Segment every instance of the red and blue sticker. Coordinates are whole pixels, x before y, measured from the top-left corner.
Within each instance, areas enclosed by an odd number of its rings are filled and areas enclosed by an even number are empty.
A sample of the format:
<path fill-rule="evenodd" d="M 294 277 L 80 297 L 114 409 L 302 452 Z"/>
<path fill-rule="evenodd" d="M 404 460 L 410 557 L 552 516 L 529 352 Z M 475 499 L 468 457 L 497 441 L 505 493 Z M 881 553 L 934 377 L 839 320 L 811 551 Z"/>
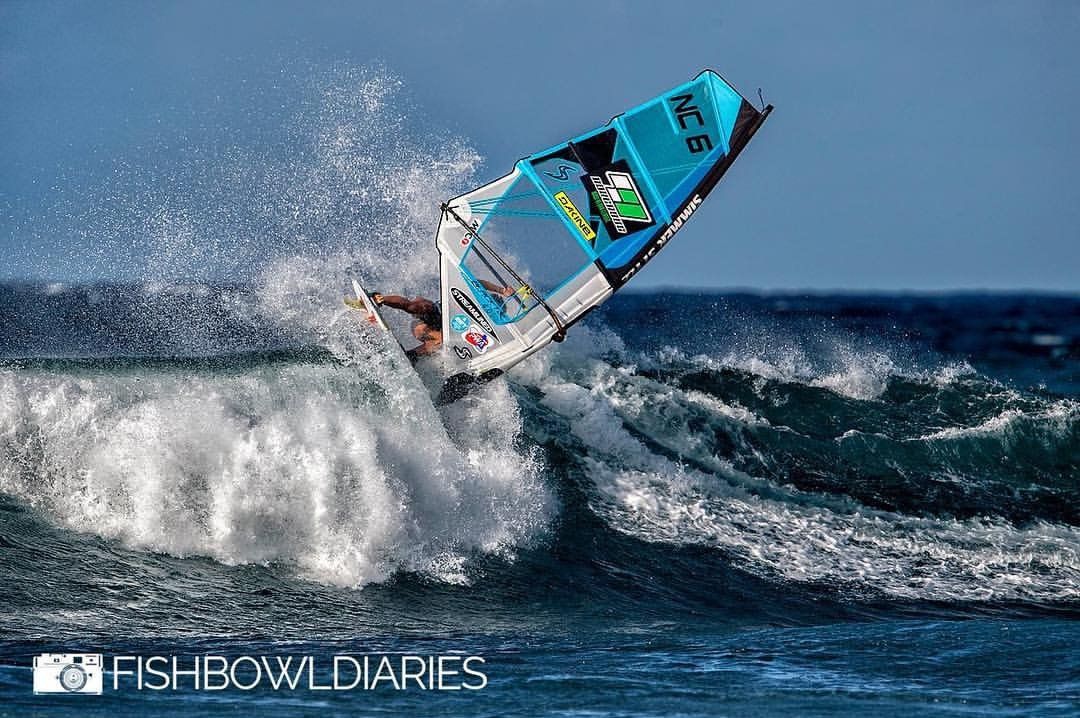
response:
<path fill-rule="evenodd" d="M 476 326 L 470 326 L 468 330 L 462 334 L 462 338 L 479 353 L 482 354 L 488 349 L 491 343 L 490 337 Z"/>

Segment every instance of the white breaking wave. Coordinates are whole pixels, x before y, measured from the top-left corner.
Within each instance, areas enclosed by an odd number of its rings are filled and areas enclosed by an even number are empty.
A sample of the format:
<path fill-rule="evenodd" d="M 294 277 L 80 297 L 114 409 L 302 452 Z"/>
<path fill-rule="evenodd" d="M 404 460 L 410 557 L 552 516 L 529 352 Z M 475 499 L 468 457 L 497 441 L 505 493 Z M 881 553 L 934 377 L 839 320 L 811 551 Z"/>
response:
<path fill-rule="evenodd" d="M 0 371 L 0 490 L 22 498 L 73 528 L 120 540 L 129 546 L 181 555 L 206 555 L 229 564 L 282 562 L 317 580 L 352 586 L 382 580 L 397 570 L 420 571 L 447 581 L 465 581 L 467 559 L 475 553 L 507 553 L 545 532 L 553 503 L 532 453 L 515 449 L 522 422 L 506 388 L 486 392 L 484 412 L 454 416 L 449 435 L 425 388 L 386 337 L 365 332 L 341 300 L 349 271 L 357 271 L 370 289 L 417 294 L 438 286 L 432 235 L 439 216 L 438 197 L 452 197 L 471 182 L 480 157 L 461 141 L 428 128 L 419 135 L 406 127 L 409 103 L 401 81 L 380 67 L 338 69 L 309 79 L 315 96 L 306 98 L 276 144 L 208 151 L 198 146 L 168 157 L 184 165 L 177 170 L 118 165 L 115 185 L 100 190 L 118 201 L 96 202 L 80 222 L 109 277 L 117 267 L 137 274 L 147 297 L 208 293 L 201 279 L 222 274 L 255 280 L 256 296 L 223 293 L 222 311 L 254 328 L 270 325 L 299 346 L 322 345 L 341 361 L 342 366 L 298 364 L 209 371 L 158 368 L 68 373 L 28 369 Z M 144 323 L 166 335 L 191 333 L 192 318 L 170 316 L 149 300 Z"/>
<path fill-rule="evenodd" d="M 1027 411 L 1017 408 L 1010 408 L 976 425 L 968 427 L 948 427 L 922 436 L 915 440 L 928 441 L 953 440 L 971 437 L 1006 437 L 1010 431 L 1025 422 L 1039 422 L 1040 426 L 1063 434 L 1080 415 L 1080 403 L 1068 400 L 1060 400 L 1044 411 Z"/>
<path fill-rule="evenodd" d="M 462 568 L 472 552 L 507 554 L 545 531 L 552 503 L 533 458 L 511 450 L 519 426 L 510 401 L 493 401 L 482 419 L 456 425 L 466 440 L 457 444 L 446 433 L 423 388 L 402 369 L 384 374 L 379 385 L 350 367 L 282 365 L 252 369 L 226 376 L 159 370 L 80 378 L 30 370 L 0 371 L 0 489 L 41 508 L 71 528 L 121 540 L 125 545 L 182 556 L 206 555 L 228 564 L 284 562 L 311 579 L 347 586 L 381 580 L 398 570 L 420 571 L 449 582 L 466 580 Z"/>
<path fill-rule="evenodd" d="M 897 377 L 912 378 L 944 386 L 957 382 L 975 372 L 967 363 L 956 363 L 926 371 L 904 368 L 885 352 L 857 347 L 845 341 L 832 339 L 825 343 L 824 358 L 811 359 L 804 348 L 798 345 L 769 347 L 767 351 L 749 351 L 742 349 L 718 355 L 710 354 L 687 355 L 681 348 L 667 347 L 654 360 L 661 363 L 680 362 L 714 371 L 733 369 L 747 372 L 761 379 L 802 384 L 828 390 L 838 395 L 861 400 L 876 400 L 887 390 L 890 379 Z"/>
<path fill-rule="evenodd" d="M 633 391 L 651 391 L 611 376 L 618 371 L 595 361 L 590 374 L 578 366 L 549 373 L 537 386 L 544 394 L 543 403 L 568 421 L 572 432 L 590 448 L 582 462 L 597 492 L 594 509 L 615 529 L 648 541 L 713 546 L 726 552 L 752 572 L 794 581 L 821 583 L 864 594 L 928 600 L 1035 600 L 1066 601 L 1080 599 L 1080 528 L 1041 522 L 1020 528 L 1000 519 L 959 520 L 917 517 L 870 509 L 850 500 L 800 494 L 741 473 L 721 458 L 704 456 L 669 402 L 694 401 L 692 396 L 647 395 L 634 400 Z M 691 468 L 653 452 L 627 429 L 626 422 L 647 422 L 650 439 L 696 457 L 696 464 L 709 466 L 709 471 Z M 722 412 L 723 418 L 753 425 L 755 417 Z"/>

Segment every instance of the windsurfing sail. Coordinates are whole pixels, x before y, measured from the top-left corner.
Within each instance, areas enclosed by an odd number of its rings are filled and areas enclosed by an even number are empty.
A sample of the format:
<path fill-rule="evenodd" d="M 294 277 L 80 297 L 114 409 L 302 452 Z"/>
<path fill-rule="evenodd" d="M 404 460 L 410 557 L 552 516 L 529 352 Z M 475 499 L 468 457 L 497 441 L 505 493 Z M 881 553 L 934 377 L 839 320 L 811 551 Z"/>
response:
<path fill-rule="evenodd" d="M 601 127 L 519 160 L 509 174 L 445 203 L 436 241 L 440 256 L 444 348 L 461 362 L 457 382 L 491 378 L 552 342 L 561 340 L 569 327 L 627 283 L 673 237 L 700 206 L 772 110 L 771 105 L 758 110 L 715 72 L 706 69 L 690 81 L 615 117 Z"/>

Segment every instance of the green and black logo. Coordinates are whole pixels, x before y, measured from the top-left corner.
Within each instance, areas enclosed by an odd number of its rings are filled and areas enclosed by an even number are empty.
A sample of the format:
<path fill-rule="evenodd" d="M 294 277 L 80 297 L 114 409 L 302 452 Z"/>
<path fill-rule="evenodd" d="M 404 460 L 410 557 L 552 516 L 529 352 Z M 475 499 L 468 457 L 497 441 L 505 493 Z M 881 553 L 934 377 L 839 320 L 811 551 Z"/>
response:
<path fill-rule="evenodd" d="M 611 238 L 616 239 L 653 225 L 654 220 L 626 160 L 619 160 L 596 172 L 591 172 L 583 178 L 590 198 L 593 212 L 600 217 Z"/>

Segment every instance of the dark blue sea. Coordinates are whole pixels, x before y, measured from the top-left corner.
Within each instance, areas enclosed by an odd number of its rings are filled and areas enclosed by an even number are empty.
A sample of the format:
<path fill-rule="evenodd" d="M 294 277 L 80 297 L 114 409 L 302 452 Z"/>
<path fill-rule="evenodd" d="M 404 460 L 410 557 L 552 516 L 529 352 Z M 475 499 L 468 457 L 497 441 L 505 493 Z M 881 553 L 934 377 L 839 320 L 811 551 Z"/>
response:
<path fill-rule="evenodd" d="M 319 274 L 278 270 L 264 283 L 7 284 L 0 287 L 0 716 L 407 715 L 470 716 L 1076 716 L 1080 705 L 1080 298 L 1063 294 L 831 295 L 665 292 L 618 295 L 556 345 L 470 397 L 436 410 L 426 383 L 383 338 L 355 322 Z M 32 658 L 44 652 L 114 656 L 224 657 L 308 658 L 322 682 L 336 657 L 482 657 L 483 687 L 449 691 L 385 681 L 369 690 L 243 689 L 143 688 L 106 670 L 102 695 L 33 695 Z"/>

